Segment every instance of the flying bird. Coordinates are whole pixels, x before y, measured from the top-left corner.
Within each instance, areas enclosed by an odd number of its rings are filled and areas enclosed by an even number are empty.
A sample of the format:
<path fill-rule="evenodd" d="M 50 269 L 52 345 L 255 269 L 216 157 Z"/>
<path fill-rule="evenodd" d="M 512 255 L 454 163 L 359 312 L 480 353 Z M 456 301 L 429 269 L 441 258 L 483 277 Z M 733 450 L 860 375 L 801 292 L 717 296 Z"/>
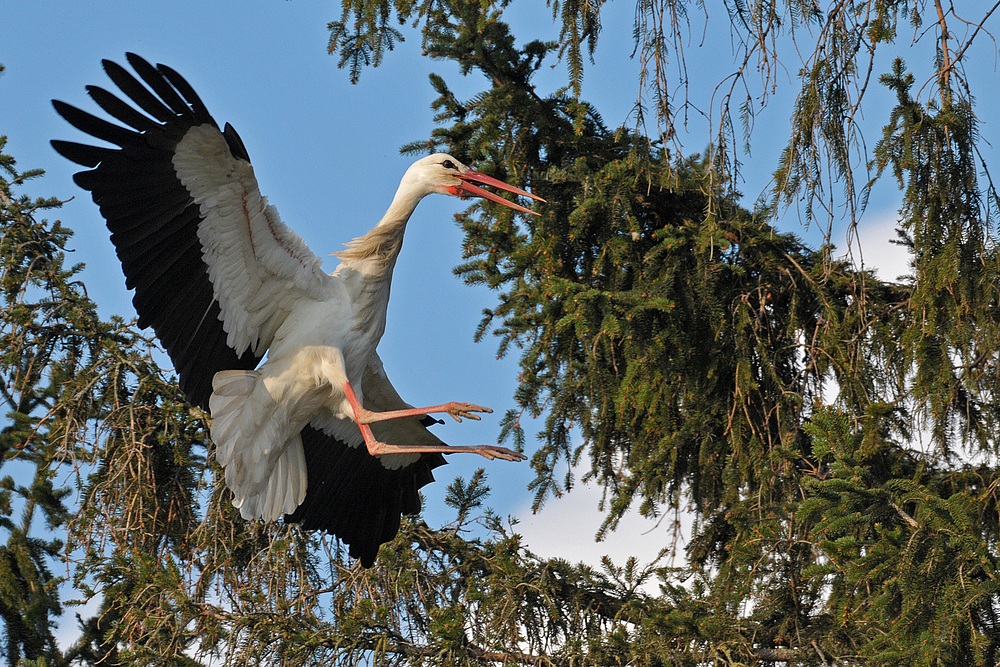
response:
<path fill-rule="evenodd" d="M 261 194 L 244 142 L 228 122 L 221 131 L 191 85 L 174 70 L 130 53 L 125 55 L 135 74 L 115 62 L 103 61 L 104 70 L 123 95 L 93 85 L 86 88 L 92 100 L 116 122 L 108 121 L 60 101 L 53 101 L 56 111 L 79 130 L 112 146 L 97 146 L 54 139 L 55 151 L 88 169 L 76 173 L 73 180 L 91 194 L 106 221 L 143 329 L 151 326 L 171 358 L 187 398 L 211 413 L 211 436 L 236 507 L 245 519 L 284 520 L 337 535 L 364 567 L 373 565 L 380 545 L 396 536 L 402 515 L 420 511 L 419 489 L 434 479 L 431 471 L 445 462 L 442 454 L 468 452 L 491 459 L 524 460 L 523 454 L 493 445 L 447 446 L 427 429 L 435 412 L 472 420 L 490 409 L 457 401 L 417 409 L 405 402 L 388 379 L 376 349 L 385 329 L 392 274 L 408 221 L 420 200 L 431 193 L 481 197 L 527 214 L 533 211 L 480 186 L 484 185 L 541 201 L 540 197 L 473 170 L 445 153 L 420 158 L 406 171 L 386 213 L 371 231 L 347 243 L 333 274 L 323 272 L 320 261 Z"/>

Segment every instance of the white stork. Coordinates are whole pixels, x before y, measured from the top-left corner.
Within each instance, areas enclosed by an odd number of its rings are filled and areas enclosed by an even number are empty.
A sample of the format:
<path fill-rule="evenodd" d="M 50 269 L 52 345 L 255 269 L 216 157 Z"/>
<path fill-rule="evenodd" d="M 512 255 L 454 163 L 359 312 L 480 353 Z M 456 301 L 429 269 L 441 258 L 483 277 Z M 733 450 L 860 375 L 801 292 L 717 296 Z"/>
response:
<path fill-rule="evenodd" d="M 431 470 L 445 462 L 441 454 L 468 452 L 511 461 L 524 460 L 524 455 L 498 446 L 447 446 L 427 430 L 430 413 L 447 413 L 459 421 L 491 410 L 464 402 L 414 408 L 403 401 L 387 377 L 375 348 L 384 332 L 392 272 L 408 220 L 421 198 L 432 193 L 483 197 L 527 214 L 532 211 L 472 184 L 485 184 L 534 199 L 541 198 L 468 168 L 444 153 L 417 160 L 406 172 L 387 212 L 374 228 L 338 253 L 341 263 L 331 275 L 323 272 L 320 261 L 262 197 L 243 141 L 229 124 L 221 131 L 191 86 L 171 68 L 126 54 L 138 78 L 114 62 L 103 61 L 104 70 L 132 104 L 97 86 L 86 87 L 91 98 L 121 126 L 55 100 L 56 111 L 79 130 L 117 147 L 102 147 L 56 140 L 52 145 L 63 156 L 90 169 L 75 173 L 74 182 L 91 193 L 107 223 L 143 328 L 151 325 L 175 365 L 180 385 L 191 402 L 211 411 L 211 435 L 235 505 L 245 519 L 284 520 L 337 535 L 365 567 L 373 564 L 380 545 L 396 536 L 401 514 L 420 511 L 418 489 L 434 479 Z"/>

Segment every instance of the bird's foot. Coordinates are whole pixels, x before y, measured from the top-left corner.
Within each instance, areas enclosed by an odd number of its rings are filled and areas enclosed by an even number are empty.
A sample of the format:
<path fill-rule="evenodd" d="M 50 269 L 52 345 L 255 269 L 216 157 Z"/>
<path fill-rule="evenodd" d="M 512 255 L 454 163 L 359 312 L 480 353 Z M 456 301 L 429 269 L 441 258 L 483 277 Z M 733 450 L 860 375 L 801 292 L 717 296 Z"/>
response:
<path fill-rule="evenodd" d="M 475 448 L 475 452 L 490 460 L 498 459 L 515 462 L 526 460 L 526 456 L 518 452 L 502 447 L 490 445 L 483 445 Z"/>
<path fill-rule="evenodd" d="M 447 413 L 458 422 L 461 422 L 464 417 L 473 420 L 480 420 L 481 418 L 477 413 L 492 413 L 493 409 L 468 403 L 451 402 L 442 406 Z"/>

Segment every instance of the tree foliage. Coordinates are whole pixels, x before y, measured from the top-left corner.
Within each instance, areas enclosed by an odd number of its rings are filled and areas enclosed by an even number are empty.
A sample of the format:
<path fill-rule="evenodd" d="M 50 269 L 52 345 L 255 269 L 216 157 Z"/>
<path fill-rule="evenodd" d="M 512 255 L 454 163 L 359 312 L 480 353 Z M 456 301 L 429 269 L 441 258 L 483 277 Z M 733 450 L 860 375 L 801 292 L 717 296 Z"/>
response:
<path fill-rule="evenodd" d="M 14 197 L 24 177 L 4 155 L 3 208 L 3 462 L 28 461 L 36 481 L 22 488 L 7 476 L 1 505 L 7 538 L 0 603 L 8 633 L 7 659 L 90 664 L 202 664 L 209 655 L 229 664 L 679 665 L 994 665 L 1000 658 L 997 488 L 998 255 L 993 236 L 998 199 L 985 164 L 964 60 L 993 10 L 970 22 L 944 4 L 880 0 L 836 4 L 743 2 L 724 5 L 738 67 L 721 80 L 707 114 L 713 123 L 697 153 L 683 150 L 675 130 L 692 106 L 684 91 L 691 10 L 708 13 L 706 5 L 669 0 L 636 0 L 635 33 L 641 103 L 630 125 L 613 129 L 582 96 L 582 78 L 599 39 L 604 2 L 550 1 L 559 39 L 518 43 L 503 18 L 508 2 L 350 0 L 330 27 L 330 46 L 354 81 L 417 25 L 426 54 L 483 77 L 485 89 L 462 100 L 440 76 L 431 76 L 438 129 L 406 150 L 444 149 L 502 179 L 527 184 L 548 202 L 534 218 L 480 201 L 459 217 L 466 234 L 461 278 L 497 291 L 477 334 L 519 358 L 520 382 L 501 435 L 527 447 L 526 415 L 542 419 L 532 455 L 536 507 L 553 494 L 572 493 L 576 468 L 603 488 L 607 532 L 631 509 L 663 520 L 664 557 L 676 542 L 680 515 L 692 521 L 679 564 L 603 561 L 601 569 L 531 554 L 510 522 L 485 508 L 488 484 L 482 472 L 448 487 L 455 518 L 443 527 L 407 520 L 371 570 L 353 567 L 334 541 L 289 527 L 244 522 L 232 508 L 207 438 L 205 415 L 190 409 L 153 359 L 149 341 L 118 319 L 103 323 L 62 258 L 69 233 L 57 223 L 35 222 L 34 212 L 56 203 Z M 877 179 L 892 179 L 902 196 L 898 239 L 912 254 L 911 276 L 886 281 L 840 257 L 830 244 L 811 247 L 777 225 L 800 202 L 808 220 L 844 211 L 848 225 L 859 224 L 867 190 Z M 755 116 L 774 93 L 790 45 L 798 50 L 792 126 L 768 196 L 749 208 L 737 192 L 736 175 Z M 52 563 L 62 555 L 72 559 L 75 586 L 103 604 L 68 654 L 57 652 L 50 623 L 61 608 Z M 860 134 L 861 103 L 876 80 L 897 98 L 869 155 Z M 916 28 L 933 42 L 931 72 L 922 83 L 902 59 L 884 59 L 885 49 Z M 535 85 L 538 70 L 561 60 L 567 67 L 566 87 L 546 92 Z M 74 515 L 55 474 L 69 467 L 81 499 Z M 68 535 L 67 544 L 37 539 L 36 516 Z M 960 40 L 953 29 L 962 20 L 970 28 Z M 646 132 L 645 117 L 657 118 L 658 131 Z"/>
<path fill-rule="evenodd" d="M 0 548 L 0 617 L 5 627 L 3 653 L 8 665 L 16 665 L 22 659 L 37 659 L 56 654 L 52 619 L 62 611 L 58 589 L 61 579 L 52 568 L 64 543 L 46 532 L 62 527 L 68 517 L 66 490 L 57 484 L 55 458 L 63 442 L 56 422 L 63 416 L 62 383 L 70 378 L 88 347 L 84 332 L 87 326 L 86 300 L 79 287 L 69 283 L 72 272 L 62 268 L 61 253 L 68 233 L 59 226 L 35 222 L 35 212 L 59 205 L 55 200 L 33 200 L 16 192 L 23 182 L 40 174 L 37 170 L 18 172 L 15 160 L 3 152 L 7 137 L 0 137 L 0 287 L 4 310 L 0 326 L 0 389 L 4 413 L 0 434 L 0 452 L 4 475 L 0 483 L 0 526 L 6 541 Z M 81 325 L 79 336 L 69 330 L 76 324 Z"/>

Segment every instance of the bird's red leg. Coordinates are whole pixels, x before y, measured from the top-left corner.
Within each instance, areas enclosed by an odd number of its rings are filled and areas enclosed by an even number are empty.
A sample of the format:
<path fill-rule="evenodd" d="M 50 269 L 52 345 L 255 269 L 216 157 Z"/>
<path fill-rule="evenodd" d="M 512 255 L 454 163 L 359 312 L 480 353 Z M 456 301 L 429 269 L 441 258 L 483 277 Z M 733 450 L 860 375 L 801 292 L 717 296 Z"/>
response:
<path fill-rule="evenodd" d="M 366 410 L 361 404 L 350 384 L 345 382 L 343 388 L 346 397 L 351 406 L 368 451 L 374 457 L 388 454 L 463 453 L 475 453 L 490 459 L 500 459 L 512 461 L 519 461 L 527 459 L 524 455 L 506 448 L 490 445 L 465 446 L 435 445 L 402 445 L 385 443 L 376 439 L 369 425 L 372 421 L 378 421 L 407 416 L 422 416 L 427 414 L 428 409 L 416 409 L 377 413 Z M 370 419 L 372 415 L 379 417 L 383 415 L 391 415 L 386 417 Z"/>
<path fill-rule="evenodd" d="M 461 422 L 463 417 L 475 420 L 480 420 L 476 412 L 493 413 L 490 408 L 480 406 L 468 403 L 450 402 L 443 404 L 428 407 L 379 412 L 370 411 L 364 408 L 356 416 L 358 423 L 371 423 L 405 417 L 423 416 L 434 413 L 449 413 L 456 421 Z"/>

